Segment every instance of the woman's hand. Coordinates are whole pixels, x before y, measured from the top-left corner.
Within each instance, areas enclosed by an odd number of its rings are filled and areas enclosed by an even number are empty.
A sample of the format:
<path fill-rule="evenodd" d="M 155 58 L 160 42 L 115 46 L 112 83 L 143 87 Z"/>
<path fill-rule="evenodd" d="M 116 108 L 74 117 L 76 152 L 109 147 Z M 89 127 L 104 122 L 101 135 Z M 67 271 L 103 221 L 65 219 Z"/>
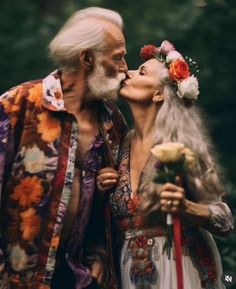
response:
<path fill-rule="evenodd" d="M 104 192 L 114 187 L 117 183 L 118 178 L 118 174 L 116 170 L 114 168 L 110 167 L 106 167 L 98 171 L 98 174 L 96 179 L 97 187 L 100 192 Z"/>
<path fill-rule="evenodd" d="M 210 219 L 210 214 L 208 206 L 204 204 L 194 202 L 189 200 L 185 198 L 185 191 L 181 183 L 181 179 L 178 177 L 176 177 L 175 182 L 177 184 L 168 183 L 164 184 L 159 190 L 158 192 L 161 208 L 162 211 L 168 213 L 181 214 L 193 224 L 198 226 L 202 226 L 208 223 Z"/>
<path fill-rule="evenodd" d="M 96 281 L 98 285 L 102 285 L 102 284 L 104 281 L 104 268 L 101 262 L 97 260 L 95 260 L 91 265 L 91 274 L 92 278 Z"/>
<path fill-rule="evenodd" d="M 184 212 L 186 207 L 185 191 L 183 187 L 181 185 L 180 178 L 176 177 L 176 184 L 168 183 L 165 184 L 159 188 L 158 192 L 157 192 L 159 196 L 161 209 L 163 212 L 170 213 L 174 213 L 179 214 Z"/>

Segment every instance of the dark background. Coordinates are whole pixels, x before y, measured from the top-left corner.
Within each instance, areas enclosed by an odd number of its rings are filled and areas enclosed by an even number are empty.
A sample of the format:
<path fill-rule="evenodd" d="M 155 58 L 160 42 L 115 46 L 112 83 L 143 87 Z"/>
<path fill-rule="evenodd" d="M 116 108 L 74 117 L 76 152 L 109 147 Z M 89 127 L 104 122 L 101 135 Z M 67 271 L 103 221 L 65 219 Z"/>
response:
<path fill-rule="evenodd" d="M 236 4 L 235 0 L 120 0 L 114 1 L 108 0 L 0 0 L 0 94 L 13 86 L 25 81 L 44 77 L 55 68 L 48 58 L 47 53 L 47 45 L 63 23 L 74 11 L 89 6 L 98 6 L 117 10 L 123 16 L 125 24 L 125 33 L 127 40 L 127 62 L 131 68 L 136 68 L 141 62 L 139 58 L 139 50 L 145 44 L 154 44 L 158 46 L 165 39 L 169 39 L 182 54 L 190 57 L 197 61 L 200 71 L 197 75 L 200 83 L 200 91 L 199 104 L 206 114 L 208 119 L 207 123 L 218 154 L 219 162 L 225 170 L 225 178 L 224 182 L 225 188 L 228 193 L 225 198 L 236 216 L 236 171 L 235 167 L 236 159 L 235 151 L 236 105 L 235 85 L 236 55 Z M 227 239 L 216 238 L 223 261 L 225 271 L 230 270 L 236 273 L 236 234 L 234 231 Z M 131 126 L 131 116 L 124 103 L 119 104 Z"/>

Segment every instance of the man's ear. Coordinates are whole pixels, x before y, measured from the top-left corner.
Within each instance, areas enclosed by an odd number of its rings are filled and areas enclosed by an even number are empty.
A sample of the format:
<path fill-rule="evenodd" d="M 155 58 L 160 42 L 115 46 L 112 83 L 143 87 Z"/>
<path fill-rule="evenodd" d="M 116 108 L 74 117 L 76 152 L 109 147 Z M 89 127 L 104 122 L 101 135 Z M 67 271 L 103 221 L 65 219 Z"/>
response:
<path fill-rule="evenodd" d="M 153 102 L 160 102 L 164 100 L 164 96 L 162 92 L 161 91 L 157 89 L 157 91 L 156 89 L 153 95 L 153 99 L 152 97 Z"/>
<path fill-rule="evenodd" d="M 94 62 L 94 57 L 93 53 L 89 50 L 85 50 L 81 51 L 79 56 L 80 60 L 80 64 L 85 68 L 91 68 L 93 66 Z"/>

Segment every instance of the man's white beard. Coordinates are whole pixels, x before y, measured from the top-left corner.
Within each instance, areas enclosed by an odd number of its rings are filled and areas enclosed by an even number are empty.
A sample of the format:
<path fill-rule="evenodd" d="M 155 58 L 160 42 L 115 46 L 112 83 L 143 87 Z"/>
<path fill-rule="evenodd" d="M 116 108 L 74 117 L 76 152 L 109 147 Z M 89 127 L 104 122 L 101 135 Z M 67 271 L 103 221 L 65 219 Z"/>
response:
<path fill-rule="evenodd" d="M 119 73 L 116 78 L 115 76 L 114 78 L 110 78 L 105 75 L 105 70 L 103 66 L 99 63 L 95 63 L 95 69 L 93 73 L 88 77 L 88 85 L 90 97 L 98 98 L 101 99 L 105 99 L 109 101 L 113 101 L 117 99 L 118 95 L 118 90 L 120 89 L 121 81 L 125 79 L 126 76 L 125 73 Z"/>

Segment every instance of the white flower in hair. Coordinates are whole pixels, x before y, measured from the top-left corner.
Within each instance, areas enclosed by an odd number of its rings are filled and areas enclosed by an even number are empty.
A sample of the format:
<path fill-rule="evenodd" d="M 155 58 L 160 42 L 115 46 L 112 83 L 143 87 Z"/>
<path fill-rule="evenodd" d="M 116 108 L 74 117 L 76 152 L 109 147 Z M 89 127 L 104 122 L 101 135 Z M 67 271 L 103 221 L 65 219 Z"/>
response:
<path fill-rule="evenodd" d="M 175 51 L 171 51 L 170 54 L 169 52 L 166 58 L 166 63 L 168 64 L 175 60 L 182 59 L 183 59 L 183 57 L 178 51 L 174 50 Z"/>
<path fill-rule="evenodd" d="M 180 98 L 184 98 L 182 97 L 189 99 L 197 100 L 197 96 L 199 95 L 199 86 L 197 78 L 193 75 L 189 77 L 179 82 L 178 83 L 178 87 L 177 94 Z"/>

